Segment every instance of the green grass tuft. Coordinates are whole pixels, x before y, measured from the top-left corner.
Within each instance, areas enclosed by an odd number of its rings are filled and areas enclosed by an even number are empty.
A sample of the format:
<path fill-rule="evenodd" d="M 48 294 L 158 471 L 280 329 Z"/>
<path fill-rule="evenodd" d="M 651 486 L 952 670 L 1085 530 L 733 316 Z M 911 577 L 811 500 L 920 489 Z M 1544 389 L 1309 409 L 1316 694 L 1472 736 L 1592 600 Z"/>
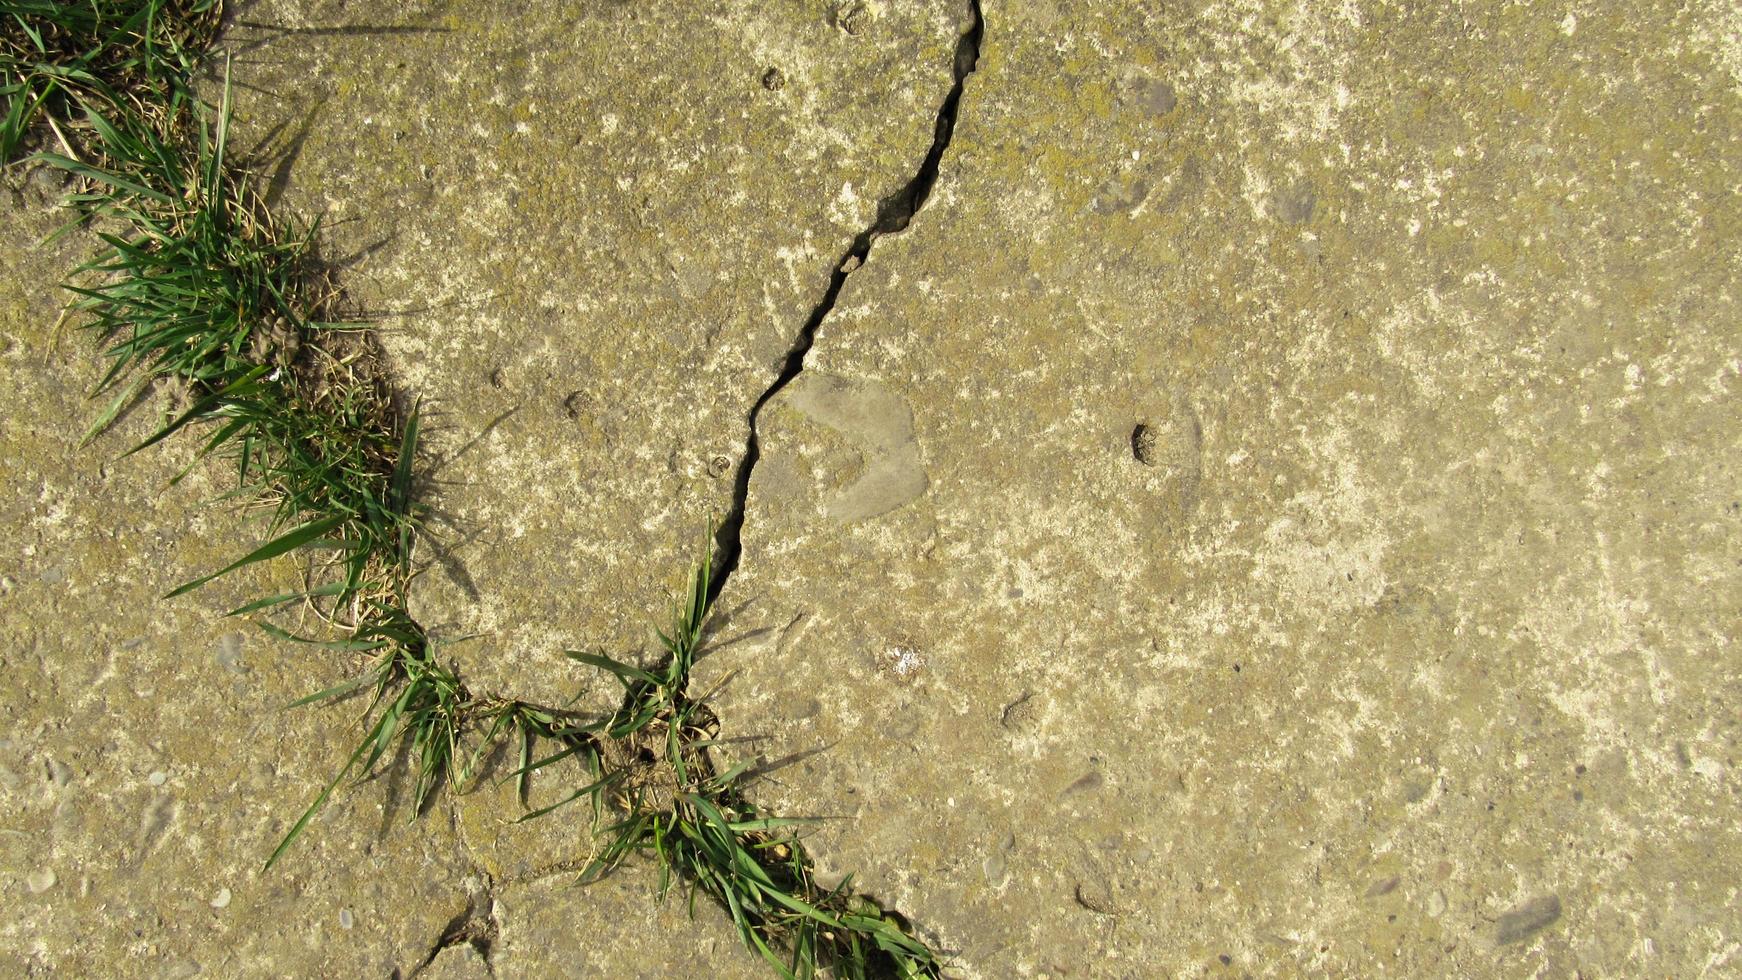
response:
<path fill-rule="evenodd" d="M 191 98 L 175 98 L 154 119 L 88 107 L 77 126 L 100 163 L 45 151 L 34 159 L 65 171 L 78 181 L 67 202 L 87 221 L 124 230 L 97 232 L 107 249 L 74 271 L 72 312 L 105 343 L 111 366 L 96 389 L 109 400 L 86 434 L 87 442 L 110 426 L 156 380 L 184 385 L 192 404 L 129 452 L 138 452 L 190 427 L 202 435 L 194 462 L 221 455 L 235 467 L 238 494 L 270 504 L 270 539 L 237 562 L 175 589 L 176 596 L 246 565 L 310 545 L 331 550 L 330 579 L 282 601 L 325 599 L 355 626 L 370 618 L 365 598 L 398 595 L 411 569 L 410 550 L 418 516 L 410 482 L 418 429 L 415 407 L 401 419 L 372 338 L 354 325 L 332 322 L 319 314 L 333 292 L 312 256 L 316 226 L 290 226 L 274 217 L 227 158 L 228 104 L 211 113 Z"/>
<path fill-rule="evenodd" d="M 63 120 L 68 107 L 98 101 L 143 110 L 186 88 L 197 61 L 218 26 L 223 0 L 0 0 L 0 96 L 5 108 L 0 117 L 0 161 L 10 161 L 25 146 L 40 119 Z"/>
<path fill-rule="evenodd" d="M 569 652 L 572 658 L 607 671 L 625 687 L 621 708 L 598 728 L 555 739 L 563 746 L 557 756 L 521 767 L 518 775 L 561 756 L 580 753 L 589 763 L 590 781 L 563 802 L 589 797 L 596 814 L 611 813 L 614 820 L 598 834 L 603 842 L 579 876 L 582 882 L 595 881 L 635 855 L 649 855 L 659 863 L 661 898 L 679 881 L 688 882 L 691 904 L 699 891 L 726 909 L 746 946 L 767 959 L 783 976 L 806 978 L 828 971 L 843 977 L 939 977 L 942 964 L 925 944 L 914 938 L 901 917 L 850 891 L 850 880 L 831 890 L 817 884 L 797 830 L 809 821 L 764 816 L 740 791 L 738 781 L 745 767 L 717 770 L 710 753 L 721 727 L 705 700 L 688 696 L 689 679 L 707 619 L 711 555 L 704 555 L 689 577 L 686 593 L 675 609 L 670 630 L 655 631 L 664 653 L 658 668 L 646 671 L 599 653 Z M 541 730 L 528 728 L 529 739 L 545 737 Z"/>

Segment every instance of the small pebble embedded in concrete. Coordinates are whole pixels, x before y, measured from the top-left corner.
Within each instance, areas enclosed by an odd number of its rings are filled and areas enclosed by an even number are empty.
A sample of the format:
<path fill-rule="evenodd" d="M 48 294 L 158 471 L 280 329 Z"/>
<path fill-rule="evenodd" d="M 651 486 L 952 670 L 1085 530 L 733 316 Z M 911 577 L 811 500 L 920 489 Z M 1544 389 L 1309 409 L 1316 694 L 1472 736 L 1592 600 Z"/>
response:
<path fill-rule="evenodd" d="M 148 777 L 148 782 L 151 786 L 158 787 L 163 786 L 167 781 L 168 777 L 166 773 L 160 770 L 152 772 Z"/>
<path fill-rule="evenodd" d="M 230 889 L 226 887 L 221 887 L 214 897 L 209 902 L 210 906 L 215 909 L 223 909 L 229 906 L 233 897 Z"/>
<path fill-rule="evenodd" d="M 863 0 L 847 0 L 836 7 L 834 18 L 835 26 L 851 36 L 859 36 L 868 28 L 871 18 L 871 13 Z"/>
<path fill-rule="evenodd" d="M 354 924 L 354 917 L 352 911 L 348 908 L 342 908 L 339 914 L 339 921 L 341 928 L 348 930 L 352 928 Z"/>
<path fill-rule="evenodd" d="M 41 894 L 54 886 L 59 881 L 53 869 L 41 868 L 30 873 L 25 881 L 32 894 Z"/>
<path fill-rule="evenodd" d="M 1519 905 L 1500 916 L 1496 928 L 1496 944 L 1503 945 L 1526 941 L 1558 920 L 1562 914 L 1562 906 L 1558 895 L 1551 894 L 1532 899 Z"/>

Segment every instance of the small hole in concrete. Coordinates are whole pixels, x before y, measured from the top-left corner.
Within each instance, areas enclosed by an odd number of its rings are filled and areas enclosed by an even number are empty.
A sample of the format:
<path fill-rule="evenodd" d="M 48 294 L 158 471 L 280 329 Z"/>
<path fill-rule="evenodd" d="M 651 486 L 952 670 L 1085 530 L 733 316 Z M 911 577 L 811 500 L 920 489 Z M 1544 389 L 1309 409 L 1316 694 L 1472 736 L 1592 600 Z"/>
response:
<path fill-rule="evenodd" d="M 1131 448 L 1134 459 L 1147 466 L 1155 466 L 1157 461 L 1157 434 L 1153 428 L 1145 423 L 1139 423 L 1133 428 L 1131 436 Z"/>

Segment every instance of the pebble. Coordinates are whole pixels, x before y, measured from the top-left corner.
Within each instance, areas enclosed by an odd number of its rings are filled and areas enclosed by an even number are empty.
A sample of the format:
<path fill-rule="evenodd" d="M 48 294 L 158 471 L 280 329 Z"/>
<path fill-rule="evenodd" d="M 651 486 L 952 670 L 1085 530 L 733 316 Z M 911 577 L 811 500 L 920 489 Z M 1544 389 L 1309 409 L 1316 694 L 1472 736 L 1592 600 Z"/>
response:
<path fill-rule="evenodd" d="M 58 879 L 54 871 L 45 867 L 29 873 L 26 881 L 28 889 L 34 894 L 40 894 L 51 888 L 57 883 Z"/>
<path fill-rule="evenodd" d="M 342 908 L 339 915 L 339 920 L 341 928 L 348 930 L 352 928 L 354 924 L 354 918 L 353 914 L 349 908 Z"/>
<path fill-rule="evenodd" d="M 871 19 L 871 14 L 863 0 L 846 0 L 837 6 L 834 17 L 835 26 L 851 36 L 858 36 L 864 33 Z"/>
<path fill-rule="evenodd" d="M 148 782 L 151 786 L 158 787 L 162 786 L 167 782 L 168 778 L 167 774 L 162 771 L 153 771 L 148 777 Z"/>
<path fill-rule="evenodd" d="M 997 850 L 986 856 L 982 863 L 983 876 L 987 884 L 994 887 L 1001 885 L 1007 876 L 1008 860 L 1002 850 Z"/>
<path fill-rule="evenodd" d="M 221 887 L 215 896 L 209 902 L 210 906 L 215 909 L 224 909 L 230 905 L 232 898 L 232 894 L 230 889 L 226 887 Z"/>
<path fill-rule="evenodd" d="M 1496 941 L 1499 946 L 1526 941 L 1561 918 L 1562 906 L 1558 895 L 1551 894 L 1532 899 L 1508 911 L 1500 917 L 1496 927 Z"/>
<path fill-rule="evenodd" d="M 1426 914 L 1431 918 L 1437 918 L 1447 910 L 1447 900 L 1443 892 L 1436 891 L 1428 896 L 1426 904 Z"/>

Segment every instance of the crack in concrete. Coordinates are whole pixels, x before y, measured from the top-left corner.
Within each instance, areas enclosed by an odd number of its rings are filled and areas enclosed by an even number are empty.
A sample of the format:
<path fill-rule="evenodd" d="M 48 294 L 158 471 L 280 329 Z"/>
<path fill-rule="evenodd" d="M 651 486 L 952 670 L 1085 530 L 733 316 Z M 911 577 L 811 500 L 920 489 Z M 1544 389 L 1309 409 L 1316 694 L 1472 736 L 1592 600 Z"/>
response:
<path fill-rule="evenodd" d="M 444 952 L 455 947 L 468 946 L 477 954 L 487 974 L 492 977 L 497 976 L 491 956 L 494 945 L 499 938 L 501 925 L 496 912 L 496 880 L 486 871 L 477 867 L 474 879 L 481 885 L 466 888 L 468 904 L 466 909 L 450 919 L 422 959 L 406 976 L 406 980 L 412 980 L 428 970 Z"/>
<path fill-rule="evenodd" d="M 958 40 L 954 58 L 952 87 L 940 106 L 935 123 L 934 140 L 915 175 L 901 189 L 881 200 L 873 223 L 857 235 L 832 272 L 829 285 L 799 331 L 774 382 L 762 392 L 750 410 L 747 448 L 735 474 L 732 506 L 716 533 L 715 565 L 709 592 L 710 605 L 717 600 L 738 566 L 742 555 L 742 534 L 752 473 L 761 456 L 757 422 L 764 406 L 803 372 L 805 359 L 815 342 L 816 334 L 833 309 L 850 275 L 864 265 L 877 238 L 903 232 L 929 197 L 936 182 L 942 158 L 952 142 L 965 80 L 977 67 L 985 26 L 980 0 L 969 0 L 970 26 Z"/>

